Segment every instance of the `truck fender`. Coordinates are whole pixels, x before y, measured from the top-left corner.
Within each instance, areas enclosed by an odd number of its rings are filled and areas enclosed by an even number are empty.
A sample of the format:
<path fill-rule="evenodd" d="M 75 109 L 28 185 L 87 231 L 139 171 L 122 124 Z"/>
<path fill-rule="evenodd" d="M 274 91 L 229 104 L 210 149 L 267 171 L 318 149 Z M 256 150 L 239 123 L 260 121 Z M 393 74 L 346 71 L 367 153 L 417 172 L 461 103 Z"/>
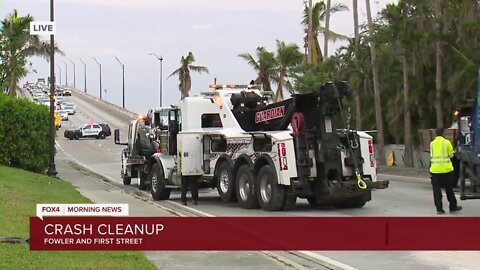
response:
<path fill-rule="evenodd" d="M 267 165 L 271 166 L 274 171 L 276 172 L 277 170 L 272 159 L 269 155 L 265 154 L 263 154 L 255 161 L 253 169 L 255 177 L 256 177 L 259 171 L 262 166 Z M 278 182 L 278 174 L 276 178 L 277 184 Z"/>
<path fill-rule="evenodd" d="M 230 167 L 233 171 L 234 166 L 233 162 L 231 158 L 231 157 L 226 154 L 222 154 L 218 159 L 215 165 L 214 175 L 213 182 L 216 187 L 217 179 L 216 181 L 218 174 L 218 169 L 220 164 L 225 161 L 226 162 L 227 162 Z"/>
<path fill-rule="evenodd" d="M 247 164 L 253 171 L 254 166 L 254 162 L 253 164 L 251 157 L 246 154 L 241 154 L 236 160 L 234 165 L 233 170 L 234 175 L 236 175 L 237 171 L 241 165 Z"/>
<path fill-rule="evenodd" d="M 154 155 L 150 157 L 148 162 L 147 165 L 147 173 L 150 172 L 151 168 L 154 163 L 155 162 L 160 165 L 160 168 L 162 168 L 164 172 L 164 177 L 169 177 L 168 176 L 168 172 L 163 165 L 160 157 L 156 155 Z M 168 178 L 164 178 L 166 179 Z"/>

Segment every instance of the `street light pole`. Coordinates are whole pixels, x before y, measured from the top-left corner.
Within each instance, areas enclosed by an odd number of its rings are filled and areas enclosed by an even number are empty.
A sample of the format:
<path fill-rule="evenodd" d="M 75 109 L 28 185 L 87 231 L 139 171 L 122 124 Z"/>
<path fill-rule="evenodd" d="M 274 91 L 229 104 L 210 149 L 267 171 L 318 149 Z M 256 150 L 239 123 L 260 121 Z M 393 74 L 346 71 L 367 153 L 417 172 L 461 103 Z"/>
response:
<path fill-rule="evenodd" d="M 61 65 L 56 64 L 57 68 L 58 66 L 59 72 L 59 83 L 61 86 L 62 81 L 61 77 L 62 79 L 62 70 L 60 66 Z"/>
<path fill-rule="evenodd" d="M 123 87 L 122 94 L 122 107 L 125 108 L 125 65 L 120 61 L 118 57 L 114 56 L 114 57 L 121 66 L 122 68 L 122 83 Z"/>
<path fill-rule="evenodd" d="M 99 91 L 100 99 L 102 99 L 102 67 L 98 60 L 94 57 L 93 56 L 94 61 L 98 64 L 100 72 L 99 75 Z"/>
<path fill-rule="evenodd" d="M 162 79 L 163 73 L 162 75 L 163 57 L 158 55 L 154 53 L 150 53 L 147 55 L 151 55 L 155 57 L 159 60 L 160 64 L 160 70 L 159 87 L 159 104 L 161 108 L 162 106 L 162 95 L 163 97 L 162 89 L 163 77 Z"/>
<path fill-rule="evenodd" d="M 63 60 L 62 61 L 65 65 L 66 72 L 65 73 L 65 85 L 68 86 L 68 67 L 67 63 Z"/>
<path fill-rule="evenodd" d="M 87 93 L 87 67 L 85 62 L 79 57 L 79 60 L 83 63 L 84 67 L 84 92 Z"/>
<path fill-rule="evenodd" d="M 53 33 L 50 37 L 50 124 L 50 130 L 49 134 L 50 138 L 49 145 L 49 164 L 47 172 L 47 175 L 51 177 L 57 177 L 58 172 L 57 172 L 55 164 L 55 132 L 54 113 L 55 99 L 54 101 L 55 91 L 55 65 L 54 61 L 55 51 L 55 45 L 54 36 Z M 50 22 L 54 22 L 54 0 L 50 0 Z"/>
<path fill-rule="evenodd" d="M 67 58 L 73 65 L 73 71 L 74 79 L 73 86 L 75 90 L 76 88 L 76 66 L 74 62 L 69 58 Z"/>

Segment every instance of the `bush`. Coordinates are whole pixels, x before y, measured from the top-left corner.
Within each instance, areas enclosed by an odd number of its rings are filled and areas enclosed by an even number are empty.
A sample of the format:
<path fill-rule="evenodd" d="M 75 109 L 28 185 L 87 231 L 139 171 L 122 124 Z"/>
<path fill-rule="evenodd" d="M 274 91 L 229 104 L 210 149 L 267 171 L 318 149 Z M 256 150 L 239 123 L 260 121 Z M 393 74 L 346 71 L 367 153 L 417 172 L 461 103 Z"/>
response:
<path fill-rule="evenodd" d="M 20 99 L 4 94 L 0 94 L 0 165 L 4 165 L 21 168 L 27 170 L 37 172 L 42 172 L 48 167 L 49 153 L 49 111 L 46 106 L 35 104 L 28 100 L 24 99 Z"/>

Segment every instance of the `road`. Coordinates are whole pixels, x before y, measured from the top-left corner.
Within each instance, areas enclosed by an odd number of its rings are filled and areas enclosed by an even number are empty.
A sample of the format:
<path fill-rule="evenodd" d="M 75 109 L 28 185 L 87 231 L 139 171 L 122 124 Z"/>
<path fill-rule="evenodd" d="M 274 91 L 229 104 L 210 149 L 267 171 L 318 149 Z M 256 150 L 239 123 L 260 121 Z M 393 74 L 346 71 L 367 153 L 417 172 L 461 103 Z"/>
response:
<path fill-rule="evenodd" d="M 200 204 L 194 208 L 204 213 L 214 216 L 309 216 L 316 217 L 335 216 L 435 216 L 436 212 L 433 203 L 433 198 L 430 184 L 424 179 L 409 179 L 399 176 L 393 176 L 379 175 L 379 179 L 386 179 L 391 180 L 391 186 L 386 190 L 378 190 L 373 193 L 373 200 L 361 209 L 339 209 L 331 207 L 316 209 L 311 208 L 305 200 L 298 200 L 296 210 L 287 212 L 266 212 L 259 209 L 255 210 L 247 210 L 239 208 L 233 203 L 229 204 L 221 203 L 216 190 L 201 190 L 200 195 Z M 76 104 L 77 112 L 68 122 L 64 122 L 57 138 L 58 149 L 85 166 L 98 172 L 121 184 L 120 169 L 120 157 L 123 146 L 114 145 L 113 136 L 105 140 L 85 139 L 71 141 L 63 138 L 63 132 L 65 128 L 77 127 L 91 120 L 100 123 L 108 123 L 113 129 L 119 128 L 122 134 L 126 134 L 127 122 L 132 118 L 125 114 L 94 101 L 90 98 L 80 95 L 74 92 L 71 100 Z M 480 259 L 480 252 L 454 252 L 450 251 L 438 252 L 379 252 L 315 251 L 315 255 L 326 257 L 358 269 L 384 269 L 388 267 L 393 270 L 398 269 L 475 269 Z M 454 216 L 480 216 L 480 209 L 479 200 L 460 201 L 465 210 Z M 172 202 L 179 202 L 179 192 L 173 192 L 171 198 Z M 451 233 L 456 233 L 453 228 Z M 135 183 L 135 179 L 131 181 Z"/>

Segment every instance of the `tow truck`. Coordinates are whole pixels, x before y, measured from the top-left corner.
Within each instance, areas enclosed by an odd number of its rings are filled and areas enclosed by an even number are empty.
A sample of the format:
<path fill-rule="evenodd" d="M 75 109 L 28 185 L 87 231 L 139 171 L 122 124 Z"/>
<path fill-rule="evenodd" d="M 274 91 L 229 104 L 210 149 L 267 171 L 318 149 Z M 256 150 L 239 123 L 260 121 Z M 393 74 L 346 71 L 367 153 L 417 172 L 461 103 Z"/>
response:
<path fill-rule="evenodd" d="M 117 144 L 127 146 L 122 151 L 121 155 L 122 165 L 121 175 L 124 185 L 131 185 L 131 178 L 138 178 L 139 180 L 138 184 L 140 190 L 145 190 L 149 187 L 149 183 L 147 181 L 148 163 L 147 165 L 148 158 L 153 156 L 155 148 L 157 147 L 151 146 L 155 144 L 150 135 L 150 119 L 143 115 L 139 115 L 138 119 L 133 120 L 129 123 L 128 132 L 128 142 L 120 142 L 120 133 L 118 129 L 114 129 L 114 135 L 115 143 Z"/>
<path fill-rule="evenodd" d="M 478 74 L 477 92 L 475 98 L 465 100 L 454 113 L 454 124 L 449 129 L 445 130 L 444 136 L 452 142 L 455 150 L 455 155 L 452 161 L 454 168 L 454 186 L 459 186 L 460 200 L 475 199 L 480 199 L 480 68 Z M 421 129 L 419 131 L 422 147 L 424 152 L 429 152 L 429 147 L 430 143 L 435 137 L 435 129 Z"/>
<path fill-rule="evenodd" d="M 343 118 L 342 100 L 350 93 L 346 82 L 329 82 L 309 93 L 293 95 L 290 99 L 274 103 L 269 92 L 262 91 L 255 85 L 210 85 L 213 90 L 196 97 L 187 97 L 176 106 L 165 108 L 159 112 L 167 122 L 161 126 L 151 125 L 150 138 L 156 141 L 156 149 L 144 164 L 152 196 L 156 201 L 169 199 L 171 190 L 179 187 L 183 178 L 192 178 L 201 183 L 203 187 L 216 187 L 222 201 L 237 201 L 240 206 L 247 209 L 258 208 L 268 211 L 289 210 L 295 208 L 297 197 L 306 198 L 312 206 L 331 204 L 340 207 L 361 208 L 371 199 L 371 190 L 388 188 L 389 181 L 377 181 L 375 160 L 372 137 L 364 132 L 338 128 L 336 117 L 340 114 Z M 115 141 L 120 144 L 119 131 L 115 131 Z M 136 136 L 129 131 L 129 140 Z"/>

